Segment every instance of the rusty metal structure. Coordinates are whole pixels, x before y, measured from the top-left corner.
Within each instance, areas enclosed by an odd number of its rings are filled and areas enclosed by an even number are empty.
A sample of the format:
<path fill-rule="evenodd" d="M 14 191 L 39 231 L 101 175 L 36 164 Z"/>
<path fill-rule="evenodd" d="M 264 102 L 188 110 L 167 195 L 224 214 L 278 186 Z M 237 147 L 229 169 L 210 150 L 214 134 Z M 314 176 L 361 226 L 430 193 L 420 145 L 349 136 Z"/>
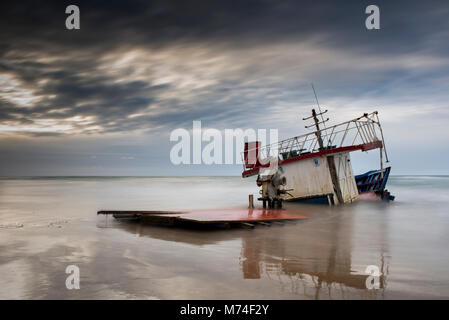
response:
<path fill-rule="evenodd" d="M 252 208 L 248 209 L 227 209 L 176 211 L 159 211 L 137 210 L 99 210 L 96 215 L 112 215 L 115 219 L 129 221 L 139 221 L 155 225 L 171 227 L 177 226 L 184 227 L 191 227 L 220 228 L 243 227 L 252 228 L 258 225 L 268 226 L 274 223 L 292 222 L 306 219 L 308 218 L 296 210 L 275 210 L 255 209 Z"/>
<path fill-rule="evenodd" d="M 369 188 L 360 188 L 352 169 L 350 161 L 350 152 L 359 150 L 364 151 L 379 149 L 380 161 L 380 169 L 376 171 L 370 171 L 370 177 L 364 176 L 364 182 L 369 180 L 371 185 L 380 185 L 380 190 L 368 190 L 383 198 L 385 191 L 384 190 L 390 167 L 383 169 L 383 156 L 389 162 L 382 129 L 377 111 L 370 113 L 366 113 L 359 117 L 336 125 L 326 127 L 325 123 L 330 119 L 324 119 L 323 115 L 328 111 L 317 112 L 312 108 L 312 116 L 302 119 L 306 120 L 313 119 L 313 123 L 305 128 L 315 127 L 315 131 L 261 147 L 259 142 L 250 142 L 245 146 L 245 150 L 242 154 L 243 162 L 242 178 L 257 175 L 259 182 L 261 174 L 269 168 L 272 176 L 279 176 L 285 179 L 286 183 L 278 189 L 278 197 L 287 201 L 298 201 L 327 203 L 331 205 L 353 202 L 359 200 L 359 195 Z M 276 197 L 269 196 L 262 191 L 260 201 L 271 203 Z M 371 174 L 377 177 L 375 181 L 370 181 Z"/>

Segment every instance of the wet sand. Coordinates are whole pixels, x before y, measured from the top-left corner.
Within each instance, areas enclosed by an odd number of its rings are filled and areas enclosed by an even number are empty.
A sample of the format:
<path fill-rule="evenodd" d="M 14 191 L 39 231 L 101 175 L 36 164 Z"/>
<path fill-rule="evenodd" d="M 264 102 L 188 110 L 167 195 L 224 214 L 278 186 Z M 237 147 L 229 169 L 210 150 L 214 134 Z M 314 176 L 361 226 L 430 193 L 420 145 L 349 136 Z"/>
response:
<path fill-rule="evenodd" d="M 0 180 L 0 299 L 417 299 L 449 299 L 449 255 L 446 250 L 449 239 L 449 216 L 447 209 L 449 202 L 449 177 L 392 177 L 389 188 L 398 200 L 392 203 L 360 203 L 336 208 L 288 204 L 310 218 L 300 222 L 268 227 L 260 226 L 254 229 L 208 230 L 188 230 L 150 226 L 137 223 L 122 222 L 95 215 L 99 209 L 162 210 L 221 208 L 245 208 L 248 194 L 257 192 L 254 182 L 237 178 L 77 178 Z M 72 264 L 80 267 L 80 290 L 66 290 L 66 266 Z M 367 265 L 377 265 L 382 273 L 379 290 L 368 290 L 365 283 L 368 276 L 365 272 Z"/>

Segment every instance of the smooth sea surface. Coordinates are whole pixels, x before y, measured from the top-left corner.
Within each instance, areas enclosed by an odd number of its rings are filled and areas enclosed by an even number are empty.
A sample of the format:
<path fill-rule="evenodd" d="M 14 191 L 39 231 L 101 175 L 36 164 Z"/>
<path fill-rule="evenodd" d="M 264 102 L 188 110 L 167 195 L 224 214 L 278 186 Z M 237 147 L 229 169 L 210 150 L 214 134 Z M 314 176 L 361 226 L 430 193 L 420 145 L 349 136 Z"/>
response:
<path fill-rule="evenodd" d="M 200 230 L 161 227 L 117 221 L 112 217 L 96 216 L 99 209 L 132 210 L 166 210 L 247 208 L 248 194 L 257 194 L 258 190 L 254 180 L 235 177 L 122 177 L 0 178 L 0 299 L 419 299 L 449 299 L 449 176 L 391 176 L 387 188 L 397 199 L 392 202 L 363 202 L 337 207 L 289 204 L 310 218 L 301 222 L 250 229 Z M 80 289 L 67 290 L 65 269 L 69 265 L 77 265 L 80 271 Z M 367 266 L 374 266 L 380 270 L 380 277 L 368 279 Z M 365 283 L 373 284 L 377 278 L 380 288 L 368 289 Z"/>

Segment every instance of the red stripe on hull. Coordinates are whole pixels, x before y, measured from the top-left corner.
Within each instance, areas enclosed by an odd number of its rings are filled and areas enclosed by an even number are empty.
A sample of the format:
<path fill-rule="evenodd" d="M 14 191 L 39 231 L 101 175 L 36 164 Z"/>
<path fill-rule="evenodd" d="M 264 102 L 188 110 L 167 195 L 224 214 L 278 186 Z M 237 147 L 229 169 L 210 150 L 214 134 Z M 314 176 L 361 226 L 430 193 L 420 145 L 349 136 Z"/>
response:
<path fill-rule="evenodd" d="M 382 141 L 377 141 L 372 143 L 371 143 L 352 146 L 348 146 L 325 150 L 320 151 L 312 153 L 301 155 L 283 160 L 280 160 L 278 164 L 281 165 L 306 159 L 318 157 L 342 152 L 349 152 L 359 150 L 366 151 L 382 147 Z M 259 166 L 242 172 L 242 177 L 244 178 L 253 175 L 257 174 L 260 168 L 264 168 L 269 167 L 269 164 L 264 164 L 266 165 Z"/>

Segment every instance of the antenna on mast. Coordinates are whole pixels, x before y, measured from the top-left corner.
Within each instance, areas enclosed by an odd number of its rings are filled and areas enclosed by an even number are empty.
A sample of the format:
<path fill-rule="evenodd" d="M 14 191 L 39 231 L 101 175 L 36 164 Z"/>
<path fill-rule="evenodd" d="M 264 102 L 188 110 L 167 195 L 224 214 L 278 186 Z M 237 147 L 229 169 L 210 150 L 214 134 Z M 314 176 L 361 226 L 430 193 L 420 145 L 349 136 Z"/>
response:
<path fill-rule="evenodd" d="M 321 109 L 317 96 L 313 83 L 311 83 L 311 87 L 312 87 L 317 104 L 319 112 L 319 115 L 321 115 L 321 119 L 325 130 L 326 128 L 327 130 L 325 123 L 328 119 L 325 121 L 323 115 L 323 114 L 327 112 L 327 110 L 326 109 L 323 113 L 321 110 Z"/>
<path fill-rule="evenodd" d="M 326 128 L 325 124 L 329 119 L 330 118 L 324 119 L 323 114 L 327 112 L 327 108 L 323 113 L 321 110 L 313 84 L 311 84 L 314 93 L 318 108 L 318 114 L 313 108 L 312 111 L 312 116 L 307 117 L 302 120 L 307 120 L 313 118 L 314 122 L 312 125 L 306 126 L 306 128 L 315 127 L 316 131 L 316 135 L 320 150 L 324 150 L 324 145 L 323 140 L 321 135 L 321 131 L 320 124 L 323 124 L 325 133 L 327 128 Z M 321 117 L 321 121 L 317 118 L 320 116 Z M 329 137 L 326 138 L 329 140 Z"/>

